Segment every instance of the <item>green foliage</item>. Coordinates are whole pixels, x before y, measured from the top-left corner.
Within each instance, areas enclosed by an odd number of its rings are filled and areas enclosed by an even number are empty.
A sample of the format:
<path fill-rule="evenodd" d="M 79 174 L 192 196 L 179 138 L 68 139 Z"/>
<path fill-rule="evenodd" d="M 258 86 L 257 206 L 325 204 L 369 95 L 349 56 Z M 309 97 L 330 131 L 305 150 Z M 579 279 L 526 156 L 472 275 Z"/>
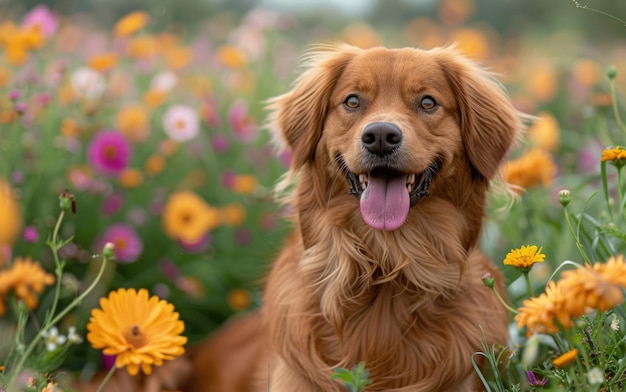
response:
<path fill-rule="evenodd" d="M 359 392 L 363 390 L 367 385 L 371 383 L 368 377 L 369 376 L 369 372 L 366 368 L 365 362 L 361 362 L 350 370 L 342 368 L 336 368 L 331 376 L 332 379 L 341 380 L 350 392 Z"/>

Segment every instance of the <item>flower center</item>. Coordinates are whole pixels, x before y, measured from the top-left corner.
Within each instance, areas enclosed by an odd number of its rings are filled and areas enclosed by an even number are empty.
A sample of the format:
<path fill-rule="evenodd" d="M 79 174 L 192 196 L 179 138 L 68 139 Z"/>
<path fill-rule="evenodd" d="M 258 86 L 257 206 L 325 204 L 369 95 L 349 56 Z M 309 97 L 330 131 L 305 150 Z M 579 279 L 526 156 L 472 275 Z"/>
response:
<path fill-rule="evenodd" d="M 135 349 L 138 349 L 146 345 L 148 340 L 146 334 L 141 330 L 139 326 L 135 324 L 127 328 L 127 329 L 123 334 L 125 341 Z"/>
<path fill-rule="evenodd" d="M 117 153 L 116 149 L 114 146 L 108 145 L 109 146 L 105 146 L 103 152 L 106 159 L 113 159 L 116 157 Z"/>
<path fill-rule="evenodd" d="M 182 119 L 177 119 L 175 122 L 175 128 L 180 132 L 184 131 L 186 127 L 186 121 Z"/>

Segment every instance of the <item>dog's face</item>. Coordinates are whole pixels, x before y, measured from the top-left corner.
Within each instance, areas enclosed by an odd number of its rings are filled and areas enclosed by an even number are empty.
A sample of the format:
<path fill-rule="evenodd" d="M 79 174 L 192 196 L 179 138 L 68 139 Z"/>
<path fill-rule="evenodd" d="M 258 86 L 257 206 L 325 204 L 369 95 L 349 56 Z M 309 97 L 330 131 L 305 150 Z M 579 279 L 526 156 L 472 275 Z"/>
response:
<path fill-rule="evenodd" d="M 293 152 L 292 171 L 312 162 L 327 162 L 329 181 L 342 177 L 348 191 L 358 198 L 360 212 L 365 223 L 377 230 L 396 230 L 406 222 L 410 209 L 431 192 L 438 182 L 460 175 L 459 170 L 472 171 L 465 174 L 487 183 L 495 175 L 519 128 L 519 118 L 499 87 L 479 68 L 450 50 L 423 51 L 409 48 L 392 50 L 383 48 L 364 50 L 348 47 L 337 47 L 311 56 L 315 64 L 298 80 L 294 90 L 274 100 L 275 124 Z"/>

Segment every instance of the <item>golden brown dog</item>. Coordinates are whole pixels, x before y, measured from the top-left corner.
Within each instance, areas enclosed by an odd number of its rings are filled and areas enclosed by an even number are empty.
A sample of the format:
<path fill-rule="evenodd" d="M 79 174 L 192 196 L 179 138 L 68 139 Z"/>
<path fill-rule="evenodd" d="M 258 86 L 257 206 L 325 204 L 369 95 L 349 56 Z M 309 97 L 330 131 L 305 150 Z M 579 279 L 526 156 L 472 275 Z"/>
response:
<path fill-rule="evenodd" d="M 490 343 L 507 343 L 507 313 L 480 279 L 487 271 L 502 281 L 497 269 L 479 252 L 478 245 L 489 186 L 522 126 L 519 116 L 498 84 L 486 72 L 451 49 L 418 50 L 377 48 L 364 50 L 348 46 L 319 47 L 308 54 L 308 68 L 291 91 L 271 101 L 271 124 L 280 143 L 292 151 L 292 164 L 283 184 L 295 227 L 267 278 L 262 309 L 235 319 L 202 344 L 191 348 L 187 356 L 166 364 L 148 377 L 130 377 L 121 371 L 107 384 L 106 391 L 158 391 L 164 388 L 196 392 L 308 392 L 341 391 L 343 386 L 329 378 L 335 367 L 351 367 L 364 360 L 372 381 L 366 391 L 483 391 L 470 362 L 473 353 L 480 350 L 484 332 Z M 96 390 L 97 380 L 77 390 Z"/>
<path fill-rule="evenodd" d="M 263 306 L 258 312 L 236 319 L 202 345 L 191 350 L 192 377 L 186 391 L 232 391 L 311 392 L 343 390 L 339 383 L 328 378 L 335 367 L 352 367 L 365 360 L 372 382 L 366 391 L 466 391 L 483 390 L 473 371 L 470 356 L 481 348 L 482 329 L 491 343 L 507 343 L 507 313 L 481 281 L 483 273 L 501 276 L 478 248 L 487 192 L 521 127 L 521 120 L 498 84 L 482 69 L 450 48 L 429 50 L 376 48 L 364 50 L 348 46 L 327 46 L 309 52 L 306 69 L 290 92 L 271 100 L 271 123 L 278 137 L 292 153 L 286 198 L 291 208 L 294 230 L 273 266 L 266 283 Z"/>

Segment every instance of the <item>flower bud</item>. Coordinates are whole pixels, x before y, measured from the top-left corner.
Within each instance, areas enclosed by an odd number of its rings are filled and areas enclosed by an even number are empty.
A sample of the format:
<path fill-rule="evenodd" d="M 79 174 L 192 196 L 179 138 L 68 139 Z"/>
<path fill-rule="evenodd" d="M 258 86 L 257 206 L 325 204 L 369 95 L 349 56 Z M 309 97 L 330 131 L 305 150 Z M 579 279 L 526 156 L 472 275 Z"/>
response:
<path fill-rule="evenodd" d="M 611 65 L 607 70 L 607 72 L 606 74 L 609 80 L 614 80 L 617 75 L 617 71 L 615 67 L 616 66 Z"/>
<path fill-rule="evenodd" d="M 569 190 L 568 189 L 564 189 L 559 191 L 559 201 L 562 206 L 565 207 L 570 203 L 571 199 L 571 194 Z"/>
<path fill-rule="evenodd" d="M 115 255 L 115 247 L 114 243 L 111 242 L 107 242 L 104 246 L 102 252 L 105 259 L 109 260 L 114 259 Z"/>
<path fill-rule="evenodd" d="M 488 271 L 481 276 L 482 283 L 489 288 L 493 288 L 495 283 L 495 279 Z"/>
<path fill-rule="evenodd" d="M 72 214 L 76 214 L 76 203 L 74 195 L 72 194 L 67 190 L 65 190 L 60 194 L 59 199 L 59 205 L 62 210 L 68 210 L 72 212 Z"/>

